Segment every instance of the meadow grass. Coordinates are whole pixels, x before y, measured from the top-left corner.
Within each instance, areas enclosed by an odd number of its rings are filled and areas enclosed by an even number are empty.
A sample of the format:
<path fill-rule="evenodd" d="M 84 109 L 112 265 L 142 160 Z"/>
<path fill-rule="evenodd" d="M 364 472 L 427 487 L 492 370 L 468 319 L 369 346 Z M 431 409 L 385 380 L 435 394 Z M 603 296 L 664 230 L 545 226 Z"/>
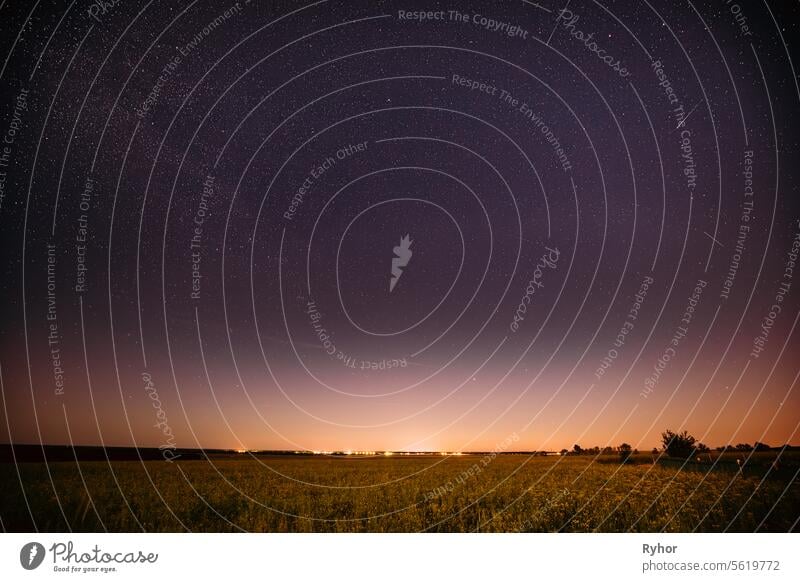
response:
<path fill-rule="evenodd" d="M 520 455 L 498 456 L 489 462 L 479 455 L 458 457 L 405 457 L 371 458 L 284 456 L 251 458 L 219 457 L 208 461 L 86 462 L 49 464 L 52 485 L 44 463 L 23 463 L 17 466 L 4 464 L 0 473 L 0 516 L 5 530 L 74 531 L 226 532 L 231 531 L 286 532 L 514 532 L 584 532 L 791 531 L 800 515 L 800 491 L 793 472 L 763 476 L 729 472 L 684 471 L 643 461 L 622 465 L 610 458 L 601 463 L 589 457 L 531 457 Z"/>

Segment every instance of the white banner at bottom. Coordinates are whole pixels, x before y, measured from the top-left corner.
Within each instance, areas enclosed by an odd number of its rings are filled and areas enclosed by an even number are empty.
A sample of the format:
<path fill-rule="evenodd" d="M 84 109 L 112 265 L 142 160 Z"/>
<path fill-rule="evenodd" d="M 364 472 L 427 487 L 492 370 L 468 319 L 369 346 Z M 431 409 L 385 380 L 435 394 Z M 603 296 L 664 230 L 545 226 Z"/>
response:
<path fill-rule="evenodd" d="M 712 580 L 800 580 L 797 555 L 800 538 L 793 534 L 309 534 L 15 534 L 0 534 L 0 579 L 5 580 L 179 580 L 240 580 L 256 577 L 260 580 L 360 581 L 495 580 Z"/>

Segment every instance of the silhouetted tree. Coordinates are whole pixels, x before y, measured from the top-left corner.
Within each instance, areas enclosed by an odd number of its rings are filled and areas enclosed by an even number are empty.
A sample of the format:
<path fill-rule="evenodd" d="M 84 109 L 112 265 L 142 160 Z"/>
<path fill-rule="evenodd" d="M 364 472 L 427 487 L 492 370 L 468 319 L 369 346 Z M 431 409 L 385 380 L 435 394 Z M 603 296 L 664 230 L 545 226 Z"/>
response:
<path fill-rule="evenodd" d="M 698 443 L 696 447 L 697 452 L 701 453 L 705 453 L 710 451 L 710 448 L 706 445 L 702 443 Z"/>
<path fill-rule="evenodd" d="M 573 446 L 573 450 L 574 454 L 579 455 L 583 454 L 584 451 L 583 450 L 578 444 L 576 444 Z"/>
<path fill-rule="evenodd" d="M 768 445 L 757 441 L 754 445 L 754 450 L 757 451 L 768 451 L 772 448 Z"/>
<path fill-rule="evenodd" d="M 662 433 L 662 441 L 664 449 L 670 457 L 681 458 L 686 458 L 692 455 L 694 451 L 695 439 L 685 430 L 680 433 L 676 433 L 669 429 Z"/>
<path fill-rule="evenodd" d="M 621 463 L 625 463 L 628 462 L 630 458 L 632 453 L 632 446 L 626 443 L 622 443 L 618 448 Z"/>
<path fill-rule="evenodd" d="M 735 446 L 735 450 L 742 452 L 747 452 L 752 451 L 753 447 L 751 445 L 744 443 L 740 443 Z"/>

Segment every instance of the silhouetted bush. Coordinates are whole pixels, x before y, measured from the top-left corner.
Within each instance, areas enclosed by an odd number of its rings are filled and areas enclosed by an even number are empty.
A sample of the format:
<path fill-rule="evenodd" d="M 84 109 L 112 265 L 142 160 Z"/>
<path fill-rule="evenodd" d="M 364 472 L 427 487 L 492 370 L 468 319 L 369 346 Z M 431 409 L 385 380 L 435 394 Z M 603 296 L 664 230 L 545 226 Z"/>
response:
<path fill-rule="evenodd" d="M 695 445 L 696 439 L 685 430 L 680 433 L 676 433 L 669 429 L 662 433 L 662 441 L 663 447 L 668 456 L 676 458 L 686 458 L 692 455 L 695 449 Z"/>

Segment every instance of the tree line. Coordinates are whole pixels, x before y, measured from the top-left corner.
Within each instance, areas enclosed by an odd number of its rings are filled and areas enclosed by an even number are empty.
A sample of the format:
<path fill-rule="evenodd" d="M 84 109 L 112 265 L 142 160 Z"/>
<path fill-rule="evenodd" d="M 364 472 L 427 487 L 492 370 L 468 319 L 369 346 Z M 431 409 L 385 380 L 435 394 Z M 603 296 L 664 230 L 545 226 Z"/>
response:
<path fill-rule="evenodd" d="M 664 454 L 670 457 L 685 459 L 701 453 L 709 453 L 711 449 L 686 431 L 676 432 L 668 428 L 661 435 L 661 448 L 654 447 L 651 452 L 654 456 Z M 618 455 L 623 463 L 629 461 L 633 455 L 639 454 L 639 450 L 634 448 L 629 443 L 623 443 L 616 447 L 607 446 L 603 447 L 596 446 L 585 448 L 576 443 L 571 450 L 565 449 L 560 450 L 560 455 Z M 753 444 L 741 443 L 733 445 L 716 446 L 715 451 L 719 452 L 734 451 L 738 452 L 767 451 L 772 450 L 769 445 L 758 441 Z M 788 449 L 788 444 L 783 447 Z"/>

